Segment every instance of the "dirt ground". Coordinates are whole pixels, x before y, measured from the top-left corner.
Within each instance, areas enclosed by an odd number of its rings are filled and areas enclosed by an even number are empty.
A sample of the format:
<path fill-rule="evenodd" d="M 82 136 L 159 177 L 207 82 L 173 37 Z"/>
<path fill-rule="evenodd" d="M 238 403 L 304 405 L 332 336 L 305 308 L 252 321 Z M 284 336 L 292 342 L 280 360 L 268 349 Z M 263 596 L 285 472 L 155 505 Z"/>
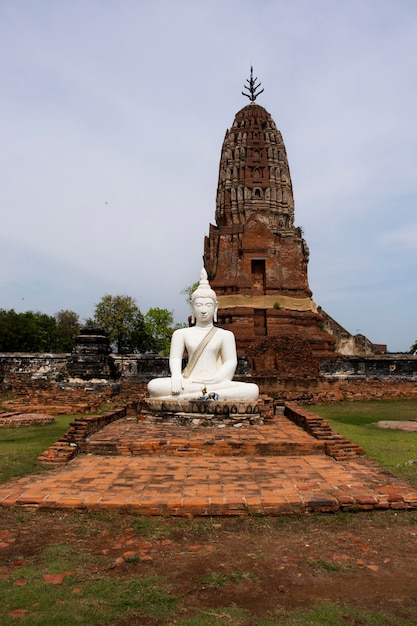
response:
<path fill-rule="evenodd" d="M 387 511 L 280 518 L 263 517 L 198 519 L 148 518 L 126 515 L 107 515 L 57 511 L 45 512 L 24 512 L 20 509 L 0 509 L 0 575 L 4 577 L 23 562 L 35 563 L 46 546 L 71 543 L 86 557 L 81 578 L 116 577 L 122 580 L 133 575 L 164 577 L 170 592 L 180 598 L 181 616 L 185 617 L 195 614 L 195 607 L 238 607 L 247 610 L 255 619 L 275 615 L 279 609 L 306 608 L 319 601 L 331 601 L 357 608 L 365 608 L 397 616 L 400 625 L 402 615 L 410 617 L 410 612 L 415 611 L 417 625 L 417 511 Z M 163 624 L 158 619 L 142 618 L 115 621 L 118 626 L 134 624 Z"/>

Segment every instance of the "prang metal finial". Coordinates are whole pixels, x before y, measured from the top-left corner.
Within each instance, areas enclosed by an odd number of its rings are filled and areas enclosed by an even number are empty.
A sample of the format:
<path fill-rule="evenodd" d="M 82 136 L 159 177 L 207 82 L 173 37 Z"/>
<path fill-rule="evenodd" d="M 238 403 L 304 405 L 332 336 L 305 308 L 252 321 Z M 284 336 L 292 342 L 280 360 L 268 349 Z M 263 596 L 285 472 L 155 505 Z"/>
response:
<path fill-rule="evenodd" d="M 259 95 L 265 90 L 262 89 L 256 93 L 257 90 L 261 85 L 260 81 L 256 86 L 257 76 L 254 80 L 253 75 L 253 68 L 251 64 L 250 71 L 250 79 L 246 79 L 246 82 L 250 85 L 248 86 L 244 85 L 244 89 L 248 90 L 249 94 L 242 91 L 241 94 L 249 98 L 251 102 L 254 102 Z"/>

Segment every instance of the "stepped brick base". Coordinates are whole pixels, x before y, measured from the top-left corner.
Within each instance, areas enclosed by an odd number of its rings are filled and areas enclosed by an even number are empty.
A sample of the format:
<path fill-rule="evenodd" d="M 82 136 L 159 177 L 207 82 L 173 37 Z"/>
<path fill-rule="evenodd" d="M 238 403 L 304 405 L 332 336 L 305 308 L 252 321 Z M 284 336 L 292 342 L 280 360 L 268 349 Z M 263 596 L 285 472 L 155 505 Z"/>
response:
<path fill-rule="evenodd" d="M 113 423 L 89 438 L 86 449 L 88 453 L 103 455 L 129 455 L 222 456 L 269 456 L 325 454 L 325 443 L 315 439 L 285 418 L 276 418 L 271 425 L 234 427 L 221 426 L 203 427 L 197 426 L 186 428 L 167 423 L 156 425 L 147 420 L 136 423 L 130 418 L 126 418 Z"/>
<path fill-rule="evenodd" d="M 0 507 L 19 506 L 26 508 L 127 511 L 145 515 L 209 516 L 220 515 L 285 515 L 325 512 L 383 509 L 417 509 L 417 490 L 361 456 L 361 450 L 332 430 L 327 422 L 314 414 L 295 405 L 287 405 L 283 416 L 280 406 L 265 400 L 269 423 L 257 426 L 182 427 L 171 424 L 155 424 L 125 406 L 102 415 L 86 416 L 73 422 L 65 436 L 42 455 L 42 463 L 58 467 L 41 475 L 28 475 L 0 485 Z"/>

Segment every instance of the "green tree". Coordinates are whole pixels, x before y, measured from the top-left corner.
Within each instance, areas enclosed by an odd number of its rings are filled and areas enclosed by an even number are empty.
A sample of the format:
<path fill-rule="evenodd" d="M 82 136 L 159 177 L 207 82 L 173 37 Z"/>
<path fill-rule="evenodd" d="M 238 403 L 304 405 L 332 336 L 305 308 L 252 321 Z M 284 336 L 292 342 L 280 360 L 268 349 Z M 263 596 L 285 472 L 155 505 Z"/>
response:
<path fill-rule="evenodd" d="M 410 348 L 410 353 L 414 354 L 417 350 L 417 339 L 412 346 Z"/>
<path fill-rule="evenodd" d="M 171 338 L 174 330 L 184 326 L 179 324 L 174 325 L 174 319 L 173 312 L 166 309 L 156 308 L 150 308 L 144 317 L 146 332 L 149 338 L 148 351 L 163 354 L 169 354 Z"/>
<path fill-rule="evenodd" d="M 50 352 L 54 351 L 56 343 L 56 323 L 54 317 L 38 312 L 29 311 L 22 313 L 16 313 L 13 309 L 9 310 L 0 309 L 0 350 L 8 352 Z"/>
<path fill-rule="evenodd" d="M 197 289 L 199 285 L 199 281 L 196 281 L 196 282 L 180 291 L 181 295 L 185 295 L 187 303 L 191 303 L 191 296 L 193 292 Z"/>
<path fill-rule="evenodd" d="M 9 310 L 1 309 L 0 312 L 0 350 L 6 352 L 14 350 L 15 337 L 16 329 L 16 324 L 12 323 L 17 321 L 17 315 L 13 309 Z"/>
<path fill-rule="evenodd" d="M 106 294 L 95 306 L 94 317 L 87 322 L 101 326 L 106 332 L 109 338 L 110 343 L 116 350 L 120 354 L 132 353 L 146 351 L 149 342 L 145 329 L 144 318 L 134 299 L 129 296 L 120 295 L 114 296 Z"/>
<path fill-rule="evenodd" d="M 71 352 L 74 346 L 76 337 L 79 333 L 81 327 L 78 314 L 69 310 L 61 310 L 55 315 L 56 327 L 56 352 Z"/>

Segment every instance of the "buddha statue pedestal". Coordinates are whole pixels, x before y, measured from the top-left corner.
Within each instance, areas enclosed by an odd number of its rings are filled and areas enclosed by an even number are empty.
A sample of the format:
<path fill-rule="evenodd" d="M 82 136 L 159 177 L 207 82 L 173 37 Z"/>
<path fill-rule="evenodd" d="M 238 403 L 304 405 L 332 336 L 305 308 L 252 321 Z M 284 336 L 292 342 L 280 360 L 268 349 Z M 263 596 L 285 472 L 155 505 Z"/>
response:
<path fill-rule="evenodd" d="M 245 401 L 229 401 L 192 399 L 192 400 L 145 398 L 145 403 L 149 412 L 148 418 L 155 422 L 161 422 L 184 426 L 214 426 L 218 427 L 233 426 L 237 427 L 262 424 L 266 422 L 259 413 L 257 402 Z"/>

